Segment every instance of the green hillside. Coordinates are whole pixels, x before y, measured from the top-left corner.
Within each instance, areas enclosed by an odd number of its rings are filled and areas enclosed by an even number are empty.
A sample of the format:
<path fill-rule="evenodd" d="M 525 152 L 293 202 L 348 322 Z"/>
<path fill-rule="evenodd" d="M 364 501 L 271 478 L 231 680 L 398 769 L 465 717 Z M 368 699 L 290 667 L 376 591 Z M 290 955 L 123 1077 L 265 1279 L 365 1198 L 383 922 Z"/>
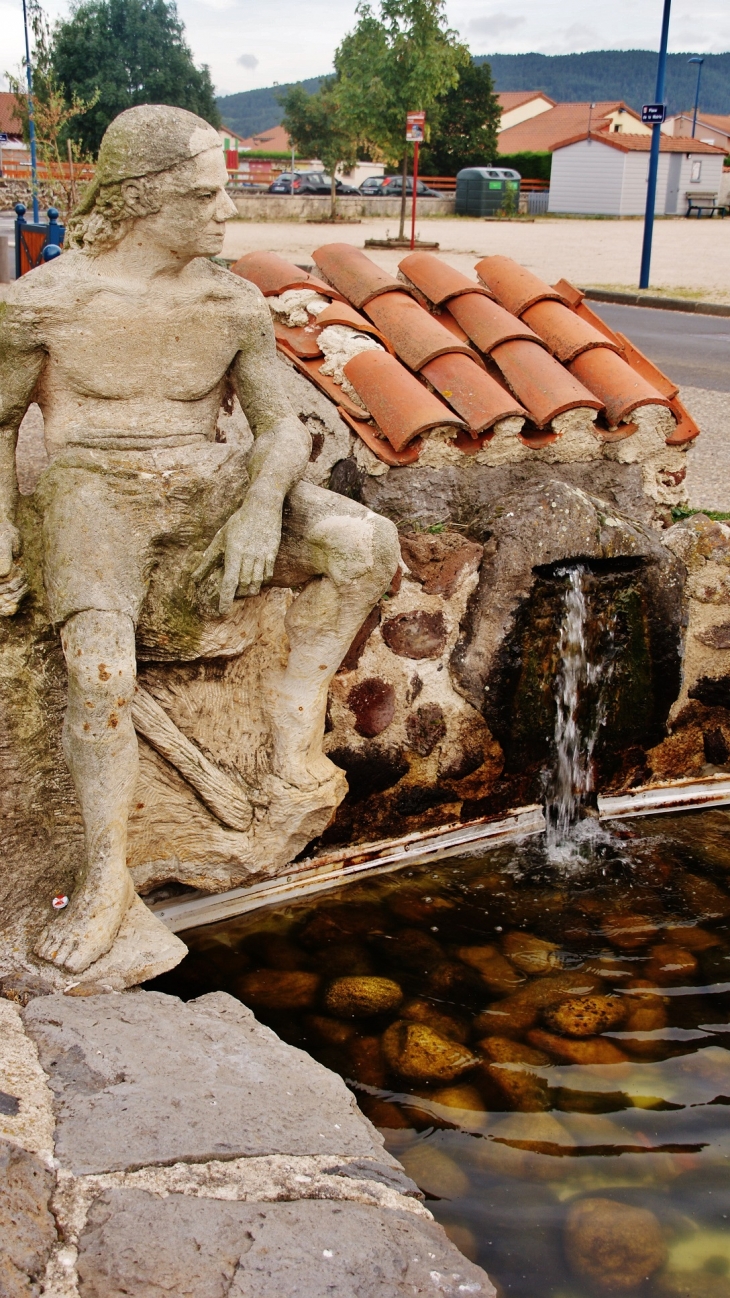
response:
<path fill-rule="evenodd" d="M 620 99 L 636 109 L 653 100 L 657 65 L 657 52 L 638 50 L 606 50 L 551 56 L 534 53 L 511 55 L 500 54 L 475 56 L 475 63 L 490 62 L 497 90 L 543 90 L 549 97 L 562 101 L 596 101 Z M 281 121 L 282 111 L 276 97 L 289 86 L 274 86 L 217 98 L 224 123 L 246 136 L 268 129 Z M 709 113 L 730 114 L 730 53 L 704 55 L 700 107 Z M 696 66 L 686 63 L 691 53 L 669 54 L 667 73 L 667 95 L 670 112 L 691 108 L 694 102 Z M 299 83 L 310 93 L 316 90 L 322 78 L 314 77 Z"/>

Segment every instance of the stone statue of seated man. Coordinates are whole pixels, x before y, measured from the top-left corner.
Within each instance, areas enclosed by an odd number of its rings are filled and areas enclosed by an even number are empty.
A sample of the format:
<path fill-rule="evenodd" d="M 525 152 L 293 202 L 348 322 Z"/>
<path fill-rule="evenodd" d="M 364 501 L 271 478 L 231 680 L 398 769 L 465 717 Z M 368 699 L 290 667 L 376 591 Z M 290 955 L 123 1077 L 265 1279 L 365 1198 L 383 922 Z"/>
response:
<path fill-rule="evenodd" d="M 41 405 L 49 461 L 35 493 L 42 514 L 44 587 L 49 617 L 60 633 L 69 681 L 62 744 L 83 818 L 85 854 L 68 907 L 50 920 L 38 943 L 37 955 L 77 974 L 109 951 L 135 895 L 126 861 L 128 820 L 138 775 L 135 700 L 137 653 L 145 636 L 162 634 L 167 616 L 174 635 L 206 619 L 228 619 L 266 586 L 287 587 L 297 593 L 286 614 L 287 656 L 272 668 L 267 701 L 271 723 L 271 767 L 293 797 L 341 775 L 322 751 L 327 688 L 358 628 L 391 581 L 400 556 L 394 525 L 345 498 L 301 480 L 311 452 L 310 436 L 286 397 L 268 308 L 258 289 L 209 260 L 222 250 L 226 220 L 234 215 L 219 136 L 207 123 L 183 109 L 142 105 L 120 114 L 104 135 L 95 178 L 69 224 L 69 250 L 11 287 L 0 321 L 0 614 L 13 615 L 25 592 L 21 538 L 15 524 L 17 487 L 14 454 L 19 425 L 32 400 Z M 253 450 L 216 438 L 217 414 L 231 391 L 237 395 L 254 436 Z"/>

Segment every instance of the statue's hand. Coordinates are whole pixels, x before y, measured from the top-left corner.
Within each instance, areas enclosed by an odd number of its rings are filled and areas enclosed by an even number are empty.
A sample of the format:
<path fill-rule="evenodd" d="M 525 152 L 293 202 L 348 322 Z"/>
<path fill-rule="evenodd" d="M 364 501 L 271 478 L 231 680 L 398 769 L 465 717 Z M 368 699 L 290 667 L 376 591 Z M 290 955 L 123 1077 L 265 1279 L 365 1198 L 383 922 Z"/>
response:
<path fill-rule="evenodd" d="M 0 616 L 11 616 L 16 613 L 22 599 L 29 589 L 22 567 L 15 560 L 20 551 L 20 534 L 15 526 L 4 519 L 0 524 Z"/>
<path fill-rule="evenodd" d="M 217 533 L 193 574 L 194 580 L 201 581 L 222 557 L 224 569 L 220 592 L 220 612 L 225 615 L 230 609 L 237 592 L 245 596 L 257 594 L 263 582 L 272 578 L 281 538 L 281 510 L 251 500 L 251 496 Z"/>

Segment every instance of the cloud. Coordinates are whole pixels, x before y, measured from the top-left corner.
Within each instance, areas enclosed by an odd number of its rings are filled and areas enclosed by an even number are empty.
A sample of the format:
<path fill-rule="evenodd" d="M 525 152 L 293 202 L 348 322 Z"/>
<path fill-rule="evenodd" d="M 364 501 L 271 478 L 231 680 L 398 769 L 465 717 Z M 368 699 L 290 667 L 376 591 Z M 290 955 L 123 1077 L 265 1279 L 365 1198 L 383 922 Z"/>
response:
<path fill-rule="evenodd" d="M 251 70 L 255 70 L 259 63 L 259 61 L 257 57 L 251 54 L 241 54 L 236 61 L 238 65 Z"/>
<path fill-rule="evenodd" d="M 470 32 L 479 37 L 493 37 L 498 38 L 504 34 L 512 31 L 526 22 L 526 18 L 522 16 L 514 16 L 501 11 L 472 20 L 469 25 Z"/>

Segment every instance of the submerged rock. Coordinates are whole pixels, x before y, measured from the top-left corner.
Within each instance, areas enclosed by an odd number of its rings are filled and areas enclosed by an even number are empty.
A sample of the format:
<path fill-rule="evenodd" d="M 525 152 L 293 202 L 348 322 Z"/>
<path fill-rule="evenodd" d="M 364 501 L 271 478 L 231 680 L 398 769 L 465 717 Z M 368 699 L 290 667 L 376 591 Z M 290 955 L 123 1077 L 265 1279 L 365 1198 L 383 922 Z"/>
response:
<path fill-rule="evenodd" d="M 311 1015 L 304 1019 L 306 1027 L 317 1035 L 322 1041 L 332 1045 L 343 1045 L 352 1037 L 355 1031 L 354 1026 L 329 1017 L 318 1015 Z"/>
<path fill-rule="evenodd" d="M 614 914 L 603 924 L 603 933 L 610 943 L 621 950 L 635 950 L 645 946 L 657 936 L 659 929 L 655 921 L 649 916 L 637 914 Z"/>
<path fill-rule="evenodd" d="M 456 1162 L 438 1147 L 427 1142 L 422 1142 L 401 1153 L 400 1160 L 406 1170 L 407 1175 L 424 1191 L 439 1198 L 453 1199 L 462 1197 L 469 1193 L 470 1185 L 468 1178 Z"/>
<path fill-rule="evenodd" d="M 382 1044 L 386 1061 L 393 1072 L 402 1077 L 416 1081 L 433 1082 L 450 1082 L 475 1066 L 480 1061 L 467 1048 L 442 1036 L 427 1025 L 399 1020 L 390 1026 L 383 1035 Z"/>
<path fill-rule="evenodd" d="M 611 1042 L 601 1037 L 578 1039 L 572 1039 L 560 1036 L 541 1029 L 533 1029 L 528 1034 L 528 1041 L 538 1049 L 546 1051 L 554 1058 L 562 1062 L 578 1064 L 609 1064 L 628 1062 L 629 1056 Z"/>
<path fill-rule="evenodd" d="M 547 973 L 560 967 L 559 947 L 555 944 L 525 933 L 514 932 L 506 935 L 502 943 L 503 953 L 514 967 L 526 974 L 537 975 Z"/>
<path fill-rule="evenodd" d="M 363 1084 L 381 1088 L 385 1085 L 387 1076 L 386 1064 L 383 1054 L 380 1038 L 375 1036 L 353 1038 L 349 1043 L 348 1054 L 349 1064 L 355 1079 Z"/>
<path fill-rule="evenodd" d="M 662 1265 L 666 1256 L 666 1249 L 659 1221 L 649 1210 L 626 1205 L 609 1198 L 584 1198 L 570 1207 L 566 1220 L 564 1240 L 566 1257 L 574 1274 L 588 1281 L 600 1292 L 606 1294 L 628 1294 L 646 1280 Z"/>
<path fill-rule="evenodd" d="M 566 1128 L 552 1114 L 541 1112 L 511 1114 L 492 1128 L 487 1140 L 479 1142 L 478 1161 L 480 1166 L 491 1172 L 536 1181 L 555 1181 L 563 1172 L 565 1151 L 574 1148 L 574 1141 Z"/>
<path fill-rule="evenodd" d="M 412 1022 L 426 1024 L 441 1036 L 451 1040 L 466 1043 L 470 1034 L 469 1024 L 464 1020 L 441 1011 L 430 1001 L 416 998 L 410 1001 L 400 1009 L 400 1017 Z"/>
<path fill-rule="evenodd" d="M 263 969 L 244 974 L 235 984 L 235 992 L 239 999 L 254 1009 L 267 1011 L 307 1009 L 314 1004 L 321 981 L 319 974 L 302 971 L 290 971 Z"/>
<path fill-rule="evenodd" d="M 456 950 L 457 958 L 468 966 L 476 970 L 489 990 L 498 995 L 516 991 L 525 981 L 525 975 L 519 971 L 499 952 L 495 946 L 485 946 L 461 947 Z"/>
<path fill-rule="evenodd" d="M 371 976 L 352 976 L 339 978 L 328 987 L 324 997 L 324 1004 L 331 1014 L 340 1017 L 364 1017 L 394 1011 L 403 999 L 402 988 L 394 981 L 386 978 Z"/>
<path fill-rule="evenodd" d="M 440 1088 L 431 1092 L 429 1098 L 435 1104 L 439 1104 L 451 1109 L 459 1109 L 471 1112 L 483 1112 L 486 1108 L 484 1100 L 479 1091 L 476 1087 L 464 1084 Z"/>
<path fill-rule="evenodd" d="M 514 1109 L 524 1112 L 540 1112 L 550 1108 L 549 1090 L 547 1081 L 530 1070 L 530 1066 L 537 1067 L 548 1065 L 551 1061 L 549 1056 L 538 1050 L 504 1037 L 490 1036 L 479 1041 L 478 1046 L 486 1057 L 481 1069 L 485 1078 L 497 1086 L 500 1092 Z"/>
<path fill-rule="evenodd" d="M 698 960 L 689 950 L 669 944 L 657 944 L 651 948 L 651 959 L 644 969 L 645 977 L 649 980 L 662 985 L 680 984 L 696 975 L 698 968 Z"/>
<path fill-rule="evenodd" d="M 599 996 L 588 996 L 581 998 L 570 998 L 544 1011 L 543 1017 L 547 1027 L 559 1033 L 578 1038 L 594 1036 L 620 1024 L 626 1015 L 625 1003 L 619 997 Z"/>

